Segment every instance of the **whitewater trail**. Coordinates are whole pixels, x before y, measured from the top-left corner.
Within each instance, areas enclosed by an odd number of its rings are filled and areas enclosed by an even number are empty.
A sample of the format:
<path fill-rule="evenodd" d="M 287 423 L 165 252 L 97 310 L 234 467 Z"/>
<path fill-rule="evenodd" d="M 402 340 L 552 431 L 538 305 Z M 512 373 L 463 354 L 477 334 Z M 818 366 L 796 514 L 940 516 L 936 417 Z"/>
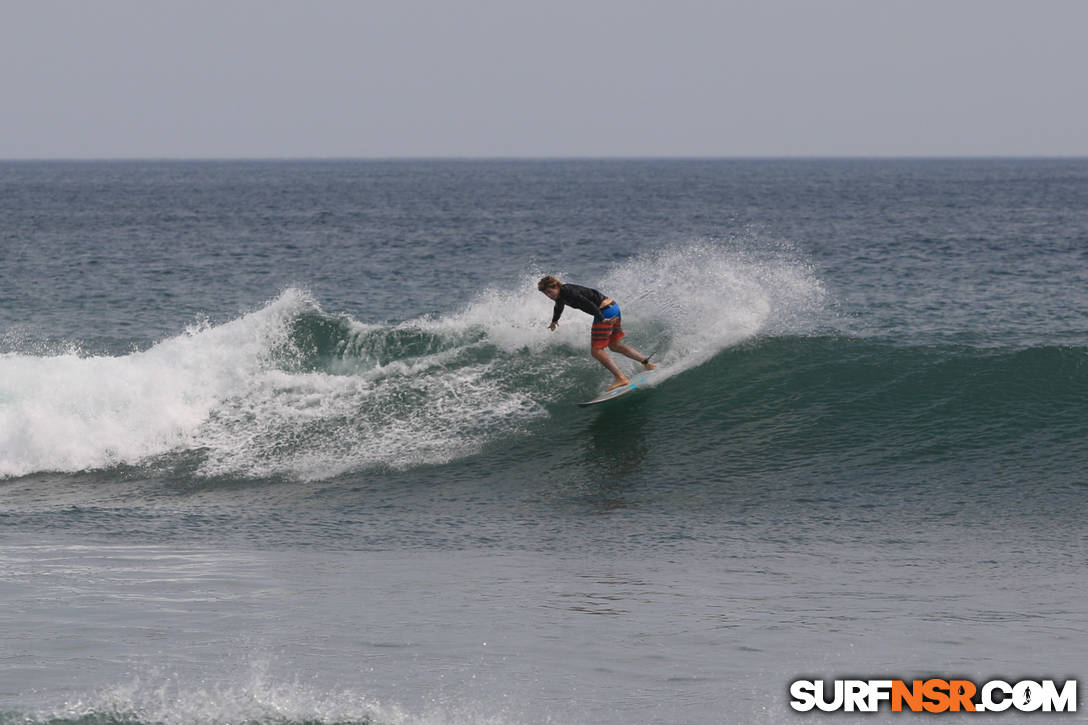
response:
<path fill-rule="evenodd" d="M 389 325 L 370 324 L 324 311 L 308 292 L 293 287 L 255 311 L 220 325 L 197 324 L 176 336 L 125 356 L 4 354 L 0 358 L 0 476 L 13 477 L 40 471 L 71 472 L 138 464 L 180 450 L 200 457 L 198 471 L 205 476 L 287 476 L 311 481 L 376 466 L 397 468 L 443 463 L 475 453 L 491 440 L 524 432 L 532 421 L 549 416 L 549 407 L 598 387 L 603 374 L 587 354 L 588 318 L 569 310 L 555 334 L 546 330 L 552 304 L 535 290 L 535 271 L 511 287 L 485 290 L 456 312 Z M 702 364 L 727 347 L 755 336 L 806 324 L 825 294 L 811 270 L 788 255 L 756 255 L 708 244 L 695 244 L 633 259 L 617 266 L 602 281 L 573 280 L 599 286 L 621 301 L 630 342 L 641 349 L 654 350 L 668 377 Z"/>

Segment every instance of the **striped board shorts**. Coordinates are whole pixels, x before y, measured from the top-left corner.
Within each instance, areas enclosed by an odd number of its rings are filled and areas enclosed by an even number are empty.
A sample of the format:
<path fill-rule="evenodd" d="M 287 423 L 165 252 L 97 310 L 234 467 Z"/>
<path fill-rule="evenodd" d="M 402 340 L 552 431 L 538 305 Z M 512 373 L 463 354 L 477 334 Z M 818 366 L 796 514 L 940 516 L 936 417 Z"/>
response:
<path fill-rule="evenodd" d="M 600 322 L 594 322 L 591 331 L 591 346 L 595 349 L 602 349 L 622 339 L 626 335 L 621 326 L 620 308 L 618 304 L 614 302 L 601 310 L 604 320 Z"/>

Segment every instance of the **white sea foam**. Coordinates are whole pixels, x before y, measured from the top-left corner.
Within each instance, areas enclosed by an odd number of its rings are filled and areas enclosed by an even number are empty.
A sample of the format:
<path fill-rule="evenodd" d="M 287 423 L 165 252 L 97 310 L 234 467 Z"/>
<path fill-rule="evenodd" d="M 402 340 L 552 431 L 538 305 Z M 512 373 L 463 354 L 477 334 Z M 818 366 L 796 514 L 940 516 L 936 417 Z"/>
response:
<path fill-rule="evenodd" d="M 657 253 L 638 257 L 612 270 L 601 283 L 606 292 L 620 300 L 628 343 L 645 353 L 656 352 L 656 360 L 665 367 L 657 383 L 705 362 L 723 350 L 759 335 L 809 333 L 823 310 L 826 292 L 812 269 L 788 246 L 736 242 L 728 244 L 708 241 L 664 249 Z"/>
<path fill-rule="evenodd" d="M 153 671 L 124 683 L 27 714 L 21 721 L 27 724 L 107 720 L 163 725 L 230 725 L 240 723 L 263 725 L 345 724 L 376 725 L 450 725 L 454 723 L 476 723 L 480 725 L 502 725 L 511 721 L 505 715 L 487 712 L 484 705 L 436 701 L 425 711 L 412 712 L 398 705 L 387 703 L 353 690 L 322 688 L 293 679 L 283 680 L 270 675 L 264 665 L 246 667 L 234 674 L 225 678 L 200 678 L 192 682 L 178 675 Z"/>
<path fill-rule="evenodd" d="M 673 373 L 697 366 L 724 349 L 760 334 L 804 334 L 810 332 L 824 311 L 827 293 L 814 270 L 790 245 L 755 239 L 735 242 L 705 241 L 665 248 L 658 252 L 635 257 L 613 268 L 600 280 L 561 276 L 563 280 L 597 288 L 620 301 L 628 343 L 644 352 L 657 352 L 657 359 L 667 361 Z M 553 303 L 537 291 L 536 284 L 543 272 L 526 275 L 514 289 L 490 289 L 477 296 L 461 312 L 425 323 L 434 331 L 450 331 L 477 328 L 486 331 L 488 341 L 505 351 L 538 353 L 558 345 L 584 352 L 588 347 L 589 318 L 578 311 L 566 311 L 555 332 L 547 332 Z"/>
<path fill-rule="evenodd" d="M 190 443 L 194 433 L 221 401 L 248 384 L 283 331 L 282 319 L 306 300 L 302 292 L 290 291 L 261 310 L 220 326 L 198 326 L 141 352 L 118 357 L 83 356 L 73 351 L 56 357 L 8 353 L 0 357 L 0 476 L 15 476 L 37 471 L 77 471 L 139 461 Z"/>

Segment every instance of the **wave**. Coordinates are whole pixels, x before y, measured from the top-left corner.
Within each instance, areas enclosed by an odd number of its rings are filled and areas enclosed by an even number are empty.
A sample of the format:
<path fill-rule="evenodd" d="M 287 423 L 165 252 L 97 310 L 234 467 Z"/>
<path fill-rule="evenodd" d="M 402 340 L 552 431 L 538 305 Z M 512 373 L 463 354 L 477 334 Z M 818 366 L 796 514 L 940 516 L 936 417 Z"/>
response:
<path fill-rule="evenodd" d="M 654 405 L 680 419 L 696 422 L 707 439 L 728 439 L 730 451 L 780 467 L 834 458 L 844 465 L 880 465 L 984 457 L 1025 461 L 1050 459 L 1069 474 L 1073 471 L 1067 458 L 1085 459 L 1088 423 L 1082 414 L 1088 404 L 1088 348 L 1048 346 L 1009 350 L 956 346 L 922 347 L 835 336 L 782 336 L 758 338 L 725 351 L 655 397 Z"/>
<path fill-rule="evenodd" d="M 554 334 L 546 329 L 552 304 L 535 290 L 535 271 L 512 287 L 486 290 L 455 312 L 392 324 L 372 324 L 325 311 L 308 292 L 291 287 L 257 310 L 221 325 L 201 324 L 139 352 L 118 356 L 10 352 L 0 356 L 0 477 L 14 477 L 42 471 L 76 472 L 125 465 L 148 465 L 181 452 L 203 477 L 289 477 L 313 481 L 373 467 L 403 468 L 448 462 L 478 452 L 491 442 L 527 432 L 534 422 L 597 390 L 606 376 L 587 353 L 588 317 L 569 311 Z M 812 271 L 784 250 L 756 253 L 706 244 L 666 250 L 622 263 L 596 285 L 621 300 L 630 343 L 656 354 L 670 376 L 701 365 L 722 350 L 754 336 L 808 323 L 825 293 Z"/>
<path fill-rule="evenodd" d="M 624 416 L 632 405 L 648 405 L 660 420 L 684 429 L 696 423 L 700 439 L 727 441 L 729 450 L 784 465 L 834 457 L 857 463 L 912 461 L 1001 451 L 1003 456 L 1048 443 L 1070 450 L 1088 434 L 1082 413 L 1088 400 L 1088 352 L 1084 348 L 1045 346 L 1017 349 L 908 345 L 826 333 L 827 295 L 813 271 L 785 250 L 755 253 L 709 245 L 691 245 L 629 260 L 613 269 L 598 285 L 620 300 L 631 345 L 655 353 L 663 368 L 654 391 L 587 414 L 572 405 L 598 391 L 607 376 L 587 354 L 588 317 L 569 311 L 554 334 L 546 329 L 551 303 L 535 290 L 535 271 L 508 288 L 487 289 L 455 312 L 392 324 L 371 324 L 324 310 L 309 293 L 292 287 L 257 310 L 221 325 L 200 324 L 143 351 L 120 355 L 9 353 L 0 357 L 0 476 L 13 477 L 44 471 L 74 472 L 122 466 L 179 466 L 204 478 L 286 478 L 317 481 L 360 470 L 446 464 L 519 437 L 549 435 L 543 421 L 558 417 L 566 427 L 592 415 Z"/>

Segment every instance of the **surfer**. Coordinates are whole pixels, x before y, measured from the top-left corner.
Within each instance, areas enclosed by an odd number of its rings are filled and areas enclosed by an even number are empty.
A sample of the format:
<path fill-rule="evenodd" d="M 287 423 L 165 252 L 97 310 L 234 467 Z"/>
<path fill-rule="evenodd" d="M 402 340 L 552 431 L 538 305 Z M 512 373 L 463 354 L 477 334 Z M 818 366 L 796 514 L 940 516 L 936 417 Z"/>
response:
<path fill-rule="evenodd" d="M 633 348 L 619 341 L 626 335 L 621 326 L 621 316 L 618 302 L 594 289 L 572 284 L 563 284 L 555 276 L 547 275 L 538 282 L 538 289 L 555 302 L 553 316 L 548 329 L 554 331 L 566 305 L 579 309 L 594 317 L 591 333 L 591 355 L 615 377 L 615 381 L 607 388 L 606 392 L 628 384 L 629 380 L 620 370 L 609 354 L 609 349 L 641 363 L 647 371 L 657 367 L 649 358 Z"/>

